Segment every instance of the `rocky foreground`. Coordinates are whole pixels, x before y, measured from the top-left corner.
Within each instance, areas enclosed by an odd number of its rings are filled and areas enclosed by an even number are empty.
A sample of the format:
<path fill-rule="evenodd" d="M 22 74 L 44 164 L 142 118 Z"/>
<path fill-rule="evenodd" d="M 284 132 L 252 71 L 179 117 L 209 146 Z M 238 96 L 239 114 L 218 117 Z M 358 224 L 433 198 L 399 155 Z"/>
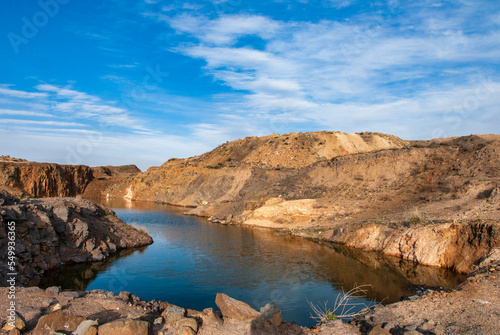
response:
<path fill-rule="evenodd" d="M 16 279 L 18 284 L 27 285 L 36 285 L 45 271 L 67 264 L 102 260 L 121 249 L 140 247 L 153 243 L 152 238 L 143 230 L 139 230 L 123 222 L 112 210 L 82 198 L 53 198 L 21 200 L 5 192 L 0 192 L 0 269 L 0 286 L 6 286 L 7 273 L 13 271 L 8 271 L 8 244 L 10 240 L 8 234 L 12 225 L 15 225 L 15 249 L 16 263 L 18 275 Z"/>
<path fill-rule="evenodd" d="M 270 303 L 256 311 L 246 304 L 223 294 L 218 294 L 215 301 L 220 311 L 209 308 L 202 311 L 191 310 L 159 301 L 146 302 L 128 292 L 117 294 L 101 290 L 85 291 L 62 291 L 55 286 L 44 290 L 36 287 L 18 288 L 16 295 L 17 314 L 11 326 L 3 319 L 1 334 L 51 334 L 106 335 L 197 334 L 202 335 L 275 334 L 292 335 L 305 334 L 346 335 L 368 334 L 373 335 L 406 334 L 410 335 L 431 334 L 481 334 L 490 335 L 497 334 L 500 321 L 500 249 L 494 249 L 475 266 L 464 283 L 450 292 L 431 291 L 394 304 L 385 306 L 379 305 L 364 311 L 347 324 L 339 320 L 320 324 L 310 329 L 283 322 L 280 309 L 276 304 Z M 0 288 L 0 310 L 8 310 L 8 288 Z"/>

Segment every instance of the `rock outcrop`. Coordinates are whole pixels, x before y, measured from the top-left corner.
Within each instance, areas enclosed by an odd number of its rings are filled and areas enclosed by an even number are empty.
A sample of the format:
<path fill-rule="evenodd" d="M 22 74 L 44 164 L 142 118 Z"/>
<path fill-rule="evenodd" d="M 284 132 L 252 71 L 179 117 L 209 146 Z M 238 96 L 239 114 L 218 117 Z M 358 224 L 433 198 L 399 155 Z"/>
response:
<path fill-rule="evenodd" d="M 342 228 L 334 229 L 329 237 L 325 236 L 326 240 L 335 243 L 344 244 L 350 247 L 371 251 L 380 251 L 386 254 L 425 265 L 438 266 L 450 269 L 457 272 L 467 273 L 478 258 L 488 253 L 492 248 L 500 247 L 500 224 L 495 222 L 475 222 L 450 223 L 421 225 L 410 228 L 397 229 L 378 224 L 372 224 L 351 228 Z"/>
<path fill-rule="evenodd" d="M 52 198 L 28 200 L 21 200 L 4 192 L 0 192 L 0 260 L 2 268 L 0 282 L 5 285 L 6 270 L 8 253 L 7 249 L 11 231 L 15 232 L 15 252 L 19 284 L 36 284 L 40 276 L 47 270 L 71 263 L 103 260 L 120 249 L 145 246 L 153 242 L 151 237 L 144 231 L 138 230 L 119 219 L 113 211 L 86 199 L 81 198 Z"/>
<path fill-rule="evenodd" d="M 49 163 L 38 163 L 12 159 L 3 156 L 0 160 L 0 186 L 11 192 L 16 192 L 19 196 L 42 197 L 60 197 L 75 196 L 84 192 L 86 187 L 93 179 L 93 173 L 90 167 L 82 165 L 76 165 L 74 166 Z"/>

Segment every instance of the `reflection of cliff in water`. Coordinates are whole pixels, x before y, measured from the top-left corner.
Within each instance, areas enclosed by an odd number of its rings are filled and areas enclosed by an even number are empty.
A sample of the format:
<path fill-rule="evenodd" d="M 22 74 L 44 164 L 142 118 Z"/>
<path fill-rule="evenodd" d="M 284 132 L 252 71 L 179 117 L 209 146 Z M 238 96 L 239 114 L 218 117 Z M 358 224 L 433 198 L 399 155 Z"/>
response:
<path fill-rule="evenodd" d="M 125 249 L 117 252 L 105 260 L 100 262 L 96 262 L 82 263 L 64 266 L 59 268 L 48 271 L 45 274 L 42 278 L 38 286 L 44 289 L 51 286 L 59 286 L 63 289 L 84 291 L 92 282 L 100 272 L 108 268 L 112 263 L 121 258 L 124 258 L 131 255 L 136 252 L 143 252 L 147 247 L 137 248 Z"/>
<path fill-rule="evenodd" d="M 398 301 L 402 297 L 414 294 L 413 285 L 423 285 L 451 289 L 466 279 L 466 275 L 458 274 L 442 268 L 419 265 L 412 262 L 393 257 L 387 256 L 377 252 L 369 252 L 332 244 L 328 259 L 322 256 L 324 275 L 339 284 L 334 285 L 347 291 L 358 285 L 371 284 L 368 294 L 368 298 L 387 303 Z"/>
<path fill-rule="evenodd" d="M 202 287 L 219 287 L 221 283 L 233 288 L 243 290 L 253 287 L 263 297 L 268 295 L 270 290 L 286 296 L 290 294 L 298 294 L 298 290 L 291 293 L 291 289 L 299 290 L 325 282 L 331 284 L 334 288 L 348 290 L 357 285 L 368 284 L 372 286 L 368 293 L 368 298 L 386 303 L 393 302 L 414 293 L 409 287 L 416 285 L 422 285 L 452 288 L 461 282 L 466 277 L 444 269 L 419 265 L 393 257 L 384 256 L 380 253 L 363 251 L 326 243 L 319 243 L 265 229 L 235 225 L 224 226 L 180 215 L 187 209 L 151 203 L 117 201 L 106 203 L 104 199 L 103 204 L 117 208 L 130 208 L 122 213 L 131 222 L 145 225 L 151 235 L 155 236 L 155 244 L 148 249 L 150 266 L 153 270 L 144 270 L 144 276 L 163 277 L 167 281 L 180 275 L 188 277 L 190 285 Z M 89 264 L 71 268 L 71 274 L 60 273 L 67 278 L 64 287 L 76 288 L 69 280 L 84 283 L 77 288 L 84 289 L 100 271 L 111 265 L 112 260 L 97 264 Z M 178 258 L 188 263 L 191 270 L 185 269 L 186 264 L 179 264 L 179 269 L 173 267 Z M 156 260 L 154 253 L 160 254 Z M 161 256 L 173 258 L 165 260 Z"/>
<path fill-rule="evenodd" d="M 280 234 L 272 230 L 241 226 L 227 226 L 206 222 L 187 230 L 186 225 L 192 225 L 192 218 L 178 217 L 177 224 L 170 224 L 168 230 L 161 229 L 157 231 L 174 248 L 191 253 L 200 272 L 209 265 L 216 268 L 227 268 L 257 285 L 265 283 L 267 278 L 281 277 L 286 278 L 284 284 L 299 287 L 304 284 L 325 280 L 331 283 L 335 288 L 348 290 L 358 285 L 371 284 L 367 298 L 386 303 L 397 301 L 403 296 L 413 295 L 411 287 L 415 285 L 422 285 L 451 288 L 463 281 L 466 277 L 441 268 L 419 265 L 375 252 L 367 252 L 328 243 L 318 243 L 298 237 Z M 228 278 L 203 278 L 208 281 L 229 280 Z M 252 283 L 239 283 L 244 286 Z M 257 268 L 259 273 L 254 273 Z"/>

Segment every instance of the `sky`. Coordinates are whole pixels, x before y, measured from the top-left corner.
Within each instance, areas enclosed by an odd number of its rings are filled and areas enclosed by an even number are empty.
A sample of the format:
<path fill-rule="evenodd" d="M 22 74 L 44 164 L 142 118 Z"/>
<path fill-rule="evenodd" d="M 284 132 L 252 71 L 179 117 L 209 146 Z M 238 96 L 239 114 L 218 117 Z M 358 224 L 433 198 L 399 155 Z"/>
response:
<path fill-rule="evenodd" d="M 477 0 L 438 1 L 280 0 L 204 0 L 200 1 L 156 0 L 1 0 L 0 5 L 0 154 L 32 160 L 65 164 L 106 165 L 136 164 L 142 170 L 159 165 L 173 157 L 183 158 L 203 153 L 225 142 L 249 136 L 328 130 L 350 133 L 368 131 L 388 133 L 407 139 L 425 139 L 474 134 L 500 133 L 500 2 Z"/>

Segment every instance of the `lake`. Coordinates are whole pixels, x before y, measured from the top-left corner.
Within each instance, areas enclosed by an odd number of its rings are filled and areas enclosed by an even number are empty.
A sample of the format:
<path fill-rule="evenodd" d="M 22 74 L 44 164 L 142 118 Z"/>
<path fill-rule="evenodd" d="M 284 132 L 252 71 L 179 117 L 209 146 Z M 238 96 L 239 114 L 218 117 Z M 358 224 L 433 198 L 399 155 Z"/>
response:
<path fill-rule="evenodd" d="M 215 295 L 220 292 L 247 303 L 258 310 L 267 303 L 273 301 L 281 308 L 284 320 L 306 326 L 317 324 L 311 317 L 309 302 L 323 306 L 326 300 L 331 307 L 337 295 L 358 285 L 370 284 L 366 298 L 357 298 L 357 302 L 369 305 L 378 302 L 388 303 L 398 301 L 401 297 L 414 294 L 415 285 L 427 285 L 435 287 L 451 288 L 463 281 L 465 276 L 438 268 L 421 266 L 377 253 L 368 253 L 329 244 L 322 244 L 268 230 L 235 225 L 218 225 L 199 218 L 182 215 L 182 210 L 159 204 L 118 202 L 105 204 L 113 208 L 123 221 L 145 227 L 154 240 L 154 244 L 143 249 L 123 251 L 104 262 L 74 265 L 49 272 L 39 286 L 44 287 L 57 285 L 67 289 L 87 290 L 102 289 L 115 292 L 128 291 L 146 300 L 159 300 L 196 310 L 212 307 L 216 308 Z"/>

